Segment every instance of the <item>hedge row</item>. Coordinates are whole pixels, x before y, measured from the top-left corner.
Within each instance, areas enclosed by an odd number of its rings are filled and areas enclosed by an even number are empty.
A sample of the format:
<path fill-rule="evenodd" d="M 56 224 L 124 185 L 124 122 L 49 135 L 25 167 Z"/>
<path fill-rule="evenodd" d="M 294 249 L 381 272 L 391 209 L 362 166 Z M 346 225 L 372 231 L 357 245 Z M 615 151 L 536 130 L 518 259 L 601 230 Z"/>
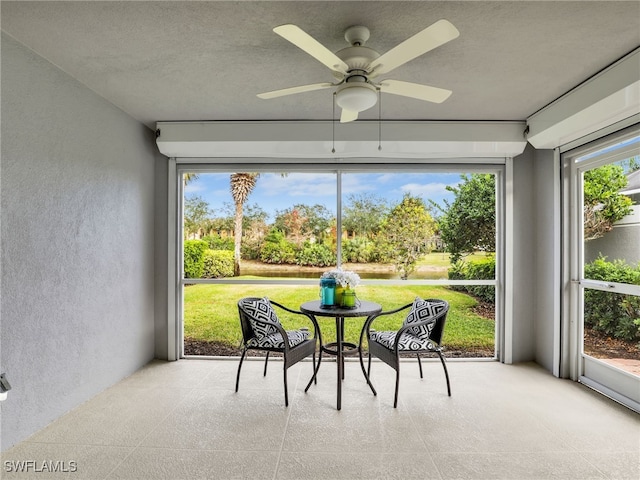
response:
<path fill-rule="evenodd" d="M 584 324 L 612 337 L 628 341 L 640 341 L 640 297 L 604 291 L 589 289 L 584 290 Z M 621 260 L 609 262 L 602 256 L 585 266 L 585 278 L 608 282 L 615 282 L 627 284 L 640 285 L 640 263 L 635 266 L 628 264 Z"/>
<path fill-rule="evenodd" d="M 495 255 L 489 255 L 485 258 L 466 261 L 461 260 L 453 264 L 448 271 L 448 278 L 451 280 L 491 280 L 495 279 Z M 451 288 L 458 291 L 465 291 L 478 298 L 489 303 L 495 303 L 495 286 L 456 286 Z"/>
<path fill-rule="evenodd" d="M 233 251 L 225 250 L 211 250 L 207 241 L 201 240 L 188 240 L 184 242 L 184 270 L 185 278 L 216 278 L 233 276 L 234 272 L 234 262 Z"/>
<path fill-rule="evenodd" d="M 584 322 L 586 326 L 602 332 L 609 336 L 627 341 L 640 341 L 640 297 L 591 289 L 584 289 Z M 594 261 L 585 265 L 584 277 L 589 279 L 607 282 L 614 282 L 626 284 L 640 285 L 640 263 L 635 266 L 628 264 L 621 260 L 609 262 L 604 257 L 600 257 Z M 485 259 L 456 262 L 449 270 L 449 279 L 464 280 L 495 279 L 495 256 L 490 256 Z M 465 291 L 483 300 L 491 303 L 495 303 L 495 292 L 493 286 L 456 286 L 451 288 L 458 291 Z"/>

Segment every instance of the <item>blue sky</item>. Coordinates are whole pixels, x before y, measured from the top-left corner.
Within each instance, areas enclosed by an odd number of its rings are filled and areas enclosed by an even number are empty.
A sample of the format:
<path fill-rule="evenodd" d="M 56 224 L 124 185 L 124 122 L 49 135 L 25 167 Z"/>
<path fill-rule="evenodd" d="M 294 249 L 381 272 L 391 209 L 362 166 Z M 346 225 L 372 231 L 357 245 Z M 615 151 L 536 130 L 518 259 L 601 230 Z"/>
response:
<path fill-rule="evenodd" d="M 285 178 L 278 174 L 265 173 L 260 176 L 255 187 L 248 200 L 248 204 L 256 203 L 271 216 L 269 220 L 273 220 L 273 213 L 287 209 L 296 204 L 315 205 L 319 203 L 335 214 L 336 206 L 336 174 L 308 173 L 289 173 Z M 460 173 L 346 173 L 342 175 L 343 206 L 348 195 L 373 194 L 392 203 L 398 203 L 406 192 L 416 196 L 421 196 L 426 202 L 429 198 L 441 204 L 443 199 L 452 200 L 453 195 L 446 190 L 446 186 L 459 184 Z M 184 190 L 187 198 L 197 195 L 209 203 L 210 208 L 216 210 L 221 209 L 224 203 L 233 204 L 229 184 L 230 173 L 208 173 L 199 175 L 197 179 L 189 183 Z"/>

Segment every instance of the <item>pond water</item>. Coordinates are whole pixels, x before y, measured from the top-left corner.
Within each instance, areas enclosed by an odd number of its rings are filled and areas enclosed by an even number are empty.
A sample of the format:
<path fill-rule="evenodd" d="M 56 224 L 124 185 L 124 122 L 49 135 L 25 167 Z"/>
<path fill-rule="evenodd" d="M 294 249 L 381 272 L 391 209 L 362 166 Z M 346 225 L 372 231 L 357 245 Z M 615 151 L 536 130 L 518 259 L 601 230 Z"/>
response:
<path fill-rule="evenodd" d="M 324 270 L 318 272 L 312 271 L 293 271 L 290 269 L 285 270 L 275 267 L 270 269 L 260 268 L 259 269 L 245 268 L 241 268 L 241 275 L 275 278 L 294 278 L 317 279 Z M 408 277 L 412 280 L 447 280 L 447 270 L 428 270 L 426 271 L 418 271 Z M 399 275 L 394 272 L 367 272 L 357 271 L 362 279 L 400 279 Z"/>

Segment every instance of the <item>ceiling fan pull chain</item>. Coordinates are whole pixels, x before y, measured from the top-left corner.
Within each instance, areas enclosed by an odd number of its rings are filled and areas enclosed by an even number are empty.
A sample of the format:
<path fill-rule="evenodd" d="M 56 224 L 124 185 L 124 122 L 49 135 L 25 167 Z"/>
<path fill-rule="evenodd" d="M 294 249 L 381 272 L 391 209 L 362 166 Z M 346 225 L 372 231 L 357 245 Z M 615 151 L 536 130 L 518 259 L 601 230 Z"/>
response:
<path fill-rule="evenodd" d="M 378 96 L 378 124 L 379 122 L 378 129 L 378 134 L 379 140 L 378 151 L 382 151 L 381 142 L 381 91 L 379 87 L 377 88 Z"/>
<path fill-rule="evenodd" d="M 332 121 L 332 153 L 335 153 L 335 122 L 336 124 L 335 115 L 336 96 L 336 92 L 334 92 L 333 95 L 333 100 Z"/>

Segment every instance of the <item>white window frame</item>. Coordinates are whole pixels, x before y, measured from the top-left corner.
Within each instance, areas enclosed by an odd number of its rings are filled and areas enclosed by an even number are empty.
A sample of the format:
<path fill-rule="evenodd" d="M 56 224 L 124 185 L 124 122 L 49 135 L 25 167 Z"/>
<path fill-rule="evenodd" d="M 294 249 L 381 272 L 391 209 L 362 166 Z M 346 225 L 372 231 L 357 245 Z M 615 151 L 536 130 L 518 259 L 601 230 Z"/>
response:
<path fill-rule="evenodd" d="M 406 285 L 493 285 L 496 293 L 495 342 L 494 360 L 510 363 L 510 336 L 504 333 L 512 330 L 509 326 L 512 321 L 508 314 L 512 309 L 512 297 L 505 290 L 508 280 L 508 266 L 513 264 L 513 249 L 509 240 L 512 236 L 512 223 L 505 220 L 513 202 L 511 189 L 506 186 L 511 184 L 513 158 L 481 158 L 412 160 L 392 159 L 382 163 L 378 158 L 368 164 L 360 158 L 355 163 L 348 160 L 333 162 L 299 162 L 295 159 L 255 159 L 240 161 L 236 159 L 217 159 L 213 162 L 204 159 L 182 158 L 170 158 L 169 177 L 169 204 L 168 261 L 169 265 L 168 286 L 168 337 L 169 351 L 168 360 L 177 360 L 184 357 L 183 346 L 183 287 L 187 284 L 237 284 L 239 280 L 227 279 L 185 279 L 183 272 L 182 224 L 184 196 L 182 174 L 186 172 L 193 173 L 250 171 L 255 172 L 303 172 L 340 173 L 405 172 L 490 173 L 496 177 L 496 274 L 495 280 L 365 280 L 365 284 Z M 316 280 L 285 279 L 263 280 L 243 280 L 244 284 L 277 284 L 288 285 L 317 284 Z M 341 202 L 341 193 L 338 189 L 337 198 Z"/>

